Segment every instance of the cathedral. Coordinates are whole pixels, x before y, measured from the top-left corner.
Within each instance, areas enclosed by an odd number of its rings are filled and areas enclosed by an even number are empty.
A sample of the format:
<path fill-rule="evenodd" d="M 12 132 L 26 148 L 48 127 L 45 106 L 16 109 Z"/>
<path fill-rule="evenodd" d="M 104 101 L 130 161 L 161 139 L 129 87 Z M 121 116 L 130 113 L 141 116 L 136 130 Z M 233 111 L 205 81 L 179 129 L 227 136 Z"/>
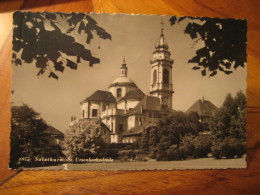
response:
<path fill-rule="evenodd" d="M 120 72 L 119 76 L 110 84 L 107 91 L 98 90 L 81 102 L 81 119 L 100 119 L 110 131 L 110 143 L 133 143 L 144 130 L 157 123 L 160 119 L 169 115 L 172 111 L 172 94 L 174 94 L 172 82 L 172 70 L 173 60 L 170 58 L 171 54 L 163 32 L 163 25 L 162 27 L 160 36 L 155 46 L 155 50 L 152 55 L 152 59 L 150 60 L 151 72 L 151 81 L 149 94 L 144 94 L 138 87 L 133 80 L 128 77 L 128 68 L 124 58 L 124 60 L 119 71 Z"/>

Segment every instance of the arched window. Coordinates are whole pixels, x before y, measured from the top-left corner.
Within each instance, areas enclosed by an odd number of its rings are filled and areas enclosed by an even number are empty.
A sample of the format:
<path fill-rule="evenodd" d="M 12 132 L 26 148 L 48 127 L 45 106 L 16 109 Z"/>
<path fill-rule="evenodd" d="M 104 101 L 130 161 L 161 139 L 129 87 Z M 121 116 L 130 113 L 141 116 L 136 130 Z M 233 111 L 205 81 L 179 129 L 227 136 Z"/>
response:
<path fill-rule="evenodd" d="M 164 69 L 163 72 L 163 83 L 165 84 L 169 84 L 169 73 L 168 69 Z"/>
<path fill-rule="evenodd" d="M 120 98 L 122 95 L 122 90 L 123 89 L 119 88 L 117 90 L 117 98 Z"/>
<path fill-rule="evenodd" d="M 153 72 L 153 83 L 154 85 L 157 81 L 157 72 L 156 68 Z"/>

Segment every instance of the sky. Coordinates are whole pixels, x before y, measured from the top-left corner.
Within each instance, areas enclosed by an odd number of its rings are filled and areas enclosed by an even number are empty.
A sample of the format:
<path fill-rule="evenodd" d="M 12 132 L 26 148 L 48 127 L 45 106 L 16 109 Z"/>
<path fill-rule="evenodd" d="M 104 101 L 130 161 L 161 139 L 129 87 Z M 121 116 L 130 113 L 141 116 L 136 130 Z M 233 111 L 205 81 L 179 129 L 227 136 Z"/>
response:
<path fill-rule="evenodd" d="M 239 90 L 246 91 L 246 69 L 238 68 L 233 74 L 227 75 L 220 72 L 215 77 L 202 77 L 200 71 L 196 71 L 192 69 L 195 64 L 189 64 L 188 60 L 194 56 L 197 49 L 203 47 L 203 43 L 201 40 L 194 45 L 194 40 L 191 39 L 189 35 L 184 34 L 184 29 L 188 21 L 183 21 L 182 23 L 171 26 L 169 22 L 170 16 L 144 15 L 110 14 L 90 14 L 101 27 L 111 34 L 113 40 L 106 40 L 100 39 L 95 36 L 90 45 L 85 43 L 86 39 L 86 35 L 80 35 L 76 32 L 72 34 L 76 40 L 85 45 L 85 47 L 90 48 L 94 56 L 100 58 L 100 64 L 95 64 L 93 68 L 88 66 L 88 62 L 80 62 L 77 70 L 72 70 L 67 67 L 64 72 L 60 74 L 58 80 L 48 78 L 48 74 L 38 77 L 36 75 L 38 70 L 35 66 L 35 62 L 30 64 L 23 63 L 23 66 L 13 66 L 13 87 L 14 93 L 11 100 L 18 105 L 25 103 L 41 114 L 42 118 L 49 124 L 64 132 L 68 129 L 71 116 L 80 117 L 80 102 L 97 90 L 106 90 L 111 82 L 119 76 L 121 66 L 124 56 L 128 67 L 128 75 L 146 95 L 149 93 L 151 67 L 149 62 L 155 49 L 155 45 L 160 35 L 162 18 L 164 22 L 164 34 L 171 53 L 171 57 L 174 61 L 172 78 L 174 94 L 173 95 L 173 109 L 177 110 L 186 111 L 196 100 L 203 98 L 209 100 L 218 107 L 220 107 L 228 93 L 235 95 Z M 63 27 L 68 28 L 62 20 Z"/>

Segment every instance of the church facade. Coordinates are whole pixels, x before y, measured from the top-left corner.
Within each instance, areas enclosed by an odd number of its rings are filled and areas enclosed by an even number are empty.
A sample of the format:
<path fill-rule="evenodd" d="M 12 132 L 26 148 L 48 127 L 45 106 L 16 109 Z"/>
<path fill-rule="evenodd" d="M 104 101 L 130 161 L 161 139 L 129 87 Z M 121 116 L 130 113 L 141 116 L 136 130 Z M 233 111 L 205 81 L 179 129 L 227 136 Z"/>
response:
<path fill-rule="evenodd" d="M 157 123 L 160 119 L 169 115 L 172 111 L 172 95 L 174 92 L 172 82 L 172 69 L 173 61 L 171 58 L 171 54 L 163 32 L 163 28 L 162 26 L 160 36 L 155 46 L 155 50 L 152 55 L 152 59 L 150 60 L 151 70 L 151 81 L 149 94 L 145 94 L 138 87 L 133 80 L 128 77 L 128 68 L 124 58 L 119 72 L 120 72 L 119 76 L 110 84 L 107 91 L 98 90 L 81 102 L 81 119 L 100 119 L 107 126 L 110 131 L 111 139 L 110 143 L 131 143 L 135 142 L 142 132 L 145 129 Z"/>

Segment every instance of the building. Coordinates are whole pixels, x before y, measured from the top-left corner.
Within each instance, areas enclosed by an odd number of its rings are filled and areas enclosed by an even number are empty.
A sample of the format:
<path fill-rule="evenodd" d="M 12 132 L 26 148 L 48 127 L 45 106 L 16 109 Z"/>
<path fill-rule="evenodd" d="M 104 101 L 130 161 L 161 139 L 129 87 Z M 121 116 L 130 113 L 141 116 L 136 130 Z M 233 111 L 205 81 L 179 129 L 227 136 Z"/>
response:
<path fill-rule="evenodd" d="M 49 125 L 49 126 L 45 132 L 45 133 L 47 140 L 47 144 L 48 150 L 50 153 L 52 158 L 53 157 L 61 157 L 63 156 L 62 152 L 61 143 L 64 139 L 64 133 L 53 127 L 54 126 Z"/>
<path fill-rule="evenodd" d="M 133 80 L 128 77 L 128 68 L 124 58 L 120 70 L 120 74 L 109 86 L 107 91 L 98 90 L 81 102 L 81 119 L 99 119 L 110 129 L 111 143 L 133 143 L 141 133 L 143 130 L 156 123 L 162 118 L 170 114 L 172 110 L 172 95 L 174 92 L 172 82 L 172 69 L 173 61 L 170 56 L 171 54 L 163 32 L 163 25 L 162 27 L 160 36 L 155 46 L 155 50 L 152 55 L 152 59 L 150 60 L 151 70 L 151 81 L 149 94 L 145 94 L 138 87 Z"/>
<path fill-rule="evenodd" d="M 203 98 L 198 100 L 188 109 L 187 109 L 186 113 L 196 112 L 199 115 L 201 123 L 202 122 L 208 122 L 209 119 L 215 116 L 215 112 L 216 112 L 218 108 L 211 102 L 209 100 L 205 100 L 204 97 Z"/>
<path fill-rule="evenodd" d="M 49 125 L 46 131 L 45 132 L 45 133 L 48 137 L 48 141 L 50 145 L 59 145 L 62 140 L 63 142 L 64 138 L 64 133 L 53 127 L 54 126 Z"/>

